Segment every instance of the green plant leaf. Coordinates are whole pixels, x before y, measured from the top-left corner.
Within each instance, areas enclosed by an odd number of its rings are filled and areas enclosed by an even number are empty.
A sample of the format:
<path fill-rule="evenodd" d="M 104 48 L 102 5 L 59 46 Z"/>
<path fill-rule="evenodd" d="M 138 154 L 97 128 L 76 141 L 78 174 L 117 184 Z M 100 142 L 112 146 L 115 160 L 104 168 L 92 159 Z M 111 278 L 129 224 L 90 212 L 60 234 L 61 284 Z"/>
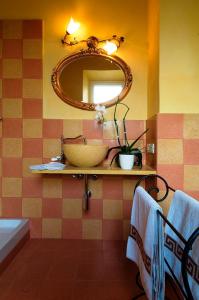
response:
<path fill-rule="evenodd" d="M 134 142 L 132 142 L 131 146 L 130 144 L 130 149 L 134 148 L 133 147 L 142 136 L 148 132 L 149 128 L 147 129 L 139 136 L 138 136 Z"/>

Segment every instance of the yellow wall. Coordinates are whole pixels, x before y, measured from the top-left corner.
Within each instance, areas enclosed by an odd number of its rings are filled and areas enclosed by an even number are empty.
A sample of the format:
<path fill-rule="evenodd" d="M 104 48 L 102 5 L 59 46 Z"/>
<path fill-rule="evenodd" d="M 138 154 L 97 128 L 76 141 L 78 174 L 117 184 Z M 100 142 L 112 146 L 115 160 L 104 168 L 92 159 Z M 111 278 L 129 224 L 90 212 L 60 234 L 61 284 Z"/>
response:
<path fill-rule="evenodd" d="M 148 100 L 147 104 L 148 118 L 152 117 L 153 116 L 159 112 L 159 0 L 150 0 L 148 4 Z"/>
<path fill-rule="evenodd" d="M 175 0 L 171 1 L 165 0 L 160 0 L 160 87 L 160 113 L 199 113 L 199 16 L 199 0 Z"/>
<path fill-rule="evenodd" d="M 83 119 L 93 119 L 95 113 L 77 109 L 67 105 L 58 98 L 53 91 L 50 81 L 50 77 L 53 68 L 61 58 L 71 54 L 74 50 L 70 48 L 66 48 L 61 45 L 60 40 L 63 36 L 66 24 L 71 15 L 81 23 L 81 31 L 80 29 L 81 38 L 86 38 L 91 35 L 95 35 L 100 38 L 109 38 L 112 34 L 124 35 L 127 39 L 118 52 L 118 56 L 125 60 L 132 70 L 134 78 L 134 82 L 130 92 L 125 99 L 125 103 L 129 105 L 130 111 L 127 117 L 129 119 L 146 119 L 147 115 L 147 0 L 125 0 L 125 4 L 123 0 L 103 0 L 99 1 L 85 0 L 76 0 L 72 1 L 64 0 L 51 1 L 47 0 L 28 0 L 20 0 L 16 1 L 2 1 L 0 5 L 0 19 L 44 19 L 44 89 L 43 93 L 44 97 L 44 118 Z M 112 120 L 113 114 L 113 108 L 109 108 L 107 118 Z"/>

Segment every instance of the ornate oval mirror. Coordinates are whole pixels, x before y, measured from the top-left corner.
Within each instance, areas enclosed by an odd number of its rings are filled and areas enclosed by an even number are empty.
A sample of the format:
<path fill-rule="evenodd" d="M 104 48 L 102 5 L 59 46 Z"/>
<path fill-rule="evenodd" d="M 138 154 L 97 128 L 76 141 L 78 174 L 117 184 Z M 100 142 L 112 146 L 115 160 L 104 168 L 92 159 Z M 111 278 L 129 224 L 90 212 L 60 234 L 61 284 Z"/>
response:
<path fill-rule="evenodd" d="M 67 57 L 59 62 L 53 71 L 52 78 L 52 83 L 55 93 L 66 103 L 81 109 L 90 110 L 95 110 L 96 104 L 101 104 L 107 107 L 114 105 L 119 97 L 119 101 L 123 99 L 129 91 L 132 83 L 132 75 L 130 69 L 122 59 L 116 56 L 111 56 L 94 51 L 95 52 L 85 51 L 80 51 L 80 52 Z"/>

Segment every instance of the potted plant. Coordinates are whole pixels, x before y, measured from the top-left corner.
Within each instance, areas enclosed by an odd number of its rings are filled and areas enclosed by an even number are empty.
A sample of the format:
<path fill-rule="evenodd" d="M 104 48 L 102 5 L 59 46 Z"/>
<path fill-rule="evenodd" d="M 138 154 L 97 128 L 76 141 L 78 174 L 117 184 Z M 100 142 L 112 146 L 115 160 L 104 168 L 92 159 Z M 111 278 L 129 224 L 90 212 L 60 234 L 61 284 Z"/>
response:
<path fill-rule="evenodd" d="M 125 122 L 126 116 L 129 110 L 129 108 L 126 104 L 117 102 L 115 106 L 114 115 L 114 122 L 116 130 L 118 146 L 113 147 L 108 150 L 106 158 L 108 158 L 109 155 L 112 150 L 117 150 L 117 152 L 113 157 L 110 164 L 111 166 L 114 160 L 115 160 L 118 166 L 119 166 L 126 169 L 132 169 L 134 163 L 141 168 L 142 168 L 142 153 L 141 149 L 137 148 L 133 148 L 138 141 L 149 129 L 147 129 L 141 134 L 131 143 L 128 142 L 126 127 L 126 123 Z M 122 120 L 124 135 L 124 144 L 122 144 L 120 140 L 119 129 L 117 120 L 116 116 L 117 108 L 118 105 L 122 105 L 126 107 L 127 109 Z M 123 163 L 125 161 L 130 161 L 128 166 L 125 162 L 123 166 Z"/>

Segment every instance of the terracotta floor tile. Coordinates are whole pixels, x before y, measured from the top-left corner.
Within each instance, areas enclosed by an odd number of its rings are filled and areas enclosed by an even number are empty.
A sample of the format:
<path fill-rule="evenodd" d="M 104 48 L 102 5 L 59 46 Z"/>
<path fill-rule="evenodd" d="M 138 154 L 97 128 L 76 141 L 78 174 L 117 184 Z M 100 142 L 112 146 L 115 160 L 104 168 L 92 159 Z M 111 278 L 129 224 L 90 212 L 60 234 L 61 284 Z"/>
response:
<path fill-rule="evenodd" d="M 3 300 L 36 300 L 38 299 L 39 291 L 41 287 L 41 281 L 39 280 L 28 280 L 21 282 L 21 284 L 17 281 L 10 287 L 9 291 L 6 295 Z"/>
<path fill-rule="evenodd" d="M 100 239 L 99 241 L 97 240 L 82 240 L 81 243 L 81 250 L 87 250 L 89 249 L 98 250 L 102 249 L 103 245 L 103 243 Z"/>
<path fill-rule="evenodd" d="M 104 252 L 101 250 L 97 250 L 93 251 L 93 249 L 87 249 L 89 250 L 84 250 L 80 251 L 80 254 L 79 261 L 85 263 L 95 263 L 99 262 L 103 263 L 104 259 Z"/>
<path fill-rule="evenodd" d="M 55 281 L 45 281 L 42 285 L 39 292 L 38 300 L 70 300 L 74 299 L 73 296 L 74 286 L 74 282 L 72 281 L 61 283 L 63 282 Z"/>
<path fill-rule="evenodd" d="M 73 299 L 90 300 L 103 300 L 104 298 L 104 291 L 103 282 L 101 281 L 76 281 L 74 286 L 74 290 Z"/>
<path fill-rule="evenodd" d="M 117 262 L 105 262 L 104 267 L 105 270 L 104 275 L 104 280 L 108 281 L 117 280 L 129 280 L 129 278 L 133 278 L 135 274 L 136 270 L 135 272 L 134 264 L 130 262 L 123 262 L 125 263 Z"/>
<path fill-rule="evenodd" d="M 62 260 L 61 262 L 59 257 L 57 257 L 57 261 L 53 264 L 51 265 L 49 273 L 48 273 L 46 278 L 47 280 L 63 282 L 70 280 L 74 280 L 77 273 L 77 262 L 71 261 L 69 258 L 67 261 L 63 262 Z"/>
<path fill-rule="evenodd" d="M 126 243 L 122 241 L 104 241 L 70 240 L 62 240 L 48 239 L 38 240 L 34 239 L 27 242 L 0 277 L 0 300 L 79 300 L 131 300 L 133 296 L 139 295 L 140 291 L 136 284 L 135 278 L 138 270 L 135 264 L 125 258 L 126 247 Z M 171 300 L 176 300 L 174 293 L 168 292 L 167 295 Z M 146 297 L 141 298 L 146 300 Z"/>
<path fill-rule="evenodd" d="M 103 300 L 131 300 L 133 296 L 135 296 L 139 294 L 140 292 L 139 288 L 132 284 L 132 280 L 127 280 L 123 281 L 114 281 L 104 282 L 104 286 L 103 288 L 104 292 L 104 296 Z M 143 300 L 148 299 L 145 297 L 139 298 Z"/>
<path fill-rule="evenodd" d="M 103 250 L 107 251 L 108 250 L 119 249 L 125 251 L 126 251 L 126 246 L 127 242 L 126 241 L 114 240 L 105 240 L 101 243 L 103 243 Z"/>
<path fill-rule="evenodd" d="M 5 286 L 9 286 L 7 285 L 14 282 L 19 278 L 20 273 L 19 272 L 18 259 L 15 257 L 11 262 L 9 265 L 0 276 L 0 284 L 5 284 Z M 1 296 L 0 298 L 1 300 Z"/>
<path fill-rule="evenodd" d="M 10 288 L 12 284 L 11 282 L 5 282 L 1 281 L 1 277 L 0 280 L 0 299 L 2 300 L 6 299 L 6 297 L 8 294 L 10 290 Z"/>
<path fill-rule="evenodd" d="M 78 267 L 77 275 L 76 279 L 79 280 L 93 280 L 98 281 L 103 279 L 103 275 L 104 267 L 102 263 L 98 262 L 94 263 L 80 263 Z"/>
<path fill-rule="evenodd" d="M 127 258 L 125 256 L 125 252 L 127 252 L 120 248 L 117 249 L 108 249 L 105 251 L 104 252 L 104 261 L 107 262 L 123 262 L 127 261 Z"/>

